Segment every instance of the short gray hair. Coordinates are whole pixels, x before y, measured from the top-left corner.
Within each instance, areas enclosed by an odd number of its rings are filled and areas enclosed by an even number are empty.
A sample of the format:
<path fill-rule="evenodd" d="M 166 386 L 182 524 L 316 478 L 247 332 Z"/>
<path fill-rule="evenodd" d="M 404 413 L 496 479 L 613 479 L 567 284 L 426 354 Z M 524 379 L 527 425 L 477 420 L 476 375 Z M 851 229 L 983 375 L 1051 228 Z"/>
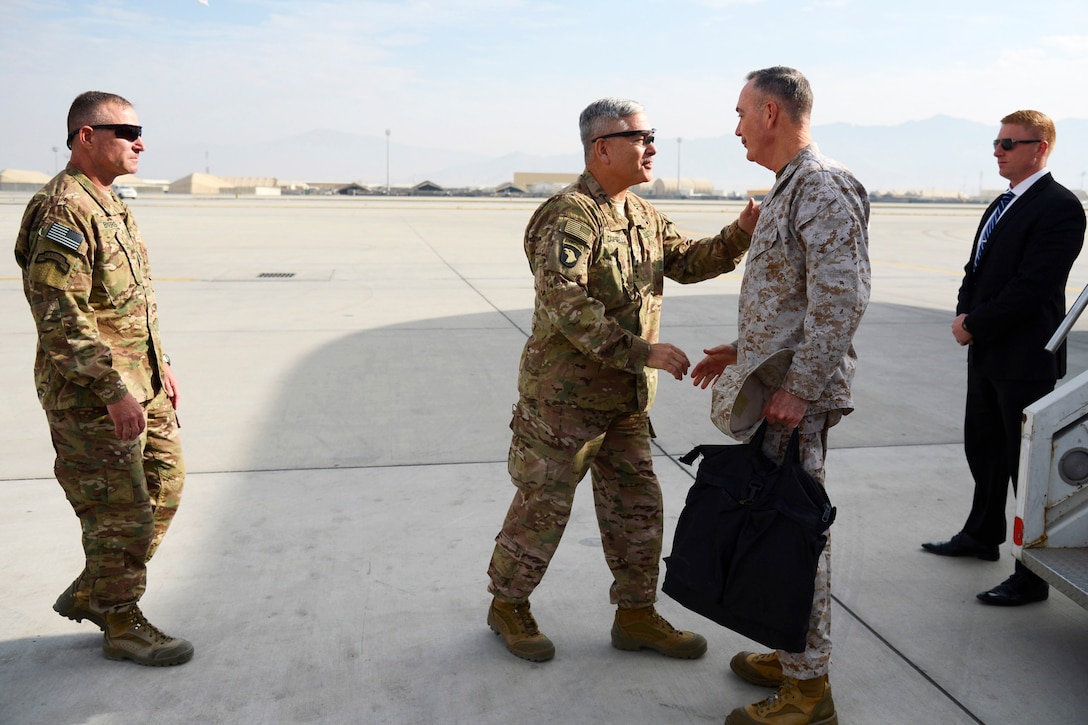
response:
<path fill-rule="evenodd" d="M 617 98 L 604 98 L 593 102 L 582 111 L 579 118 L 579 126 L 581 141 L 587 158 L 591 147 L 591 141 L 603 133 L 612 120 L 622 120 L 633 115 L 644 112 L 644 107 L 635 101 Z"/>
<path fill-rule="evenodd" d="M 754 81 L 753 87 L 757 90 L 778 100 L 793 123 L 801 123 L 810 117 L 813 103 L 813 95 L 809 82 L 801 72 L 782 65 L 750 72 L 747 76 L 747 81 Z"/>

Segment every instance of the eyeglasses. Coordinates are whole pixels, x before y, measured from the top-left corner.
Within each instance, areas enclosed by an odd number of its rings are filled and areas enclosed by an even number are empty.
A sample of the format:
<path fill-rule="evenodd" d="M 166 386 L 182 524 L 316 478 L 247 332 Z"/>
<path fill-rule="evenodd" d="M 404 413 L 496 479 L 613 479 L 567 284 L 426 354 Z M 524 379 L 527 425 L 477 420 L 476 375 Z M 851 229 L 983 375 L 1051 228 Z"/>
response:
<path fill-rule="evenodd" d="M 610 133 L 599 136 L 591 140 L 591 143 L 604 139 L 618 137 L 625 137 L 632 138 L 640 136 L 643 137 L 638 141 L 643 145 L 653 144 L 655 140 L 655 135 L 656 129 L 649 130 L 632 130 Z"/>
<path fill-rule="evenodd" d="M 112 130 L 118 138 L 131 142 L 137 141 L 142 135 L 142 126 L 127 124 L 93 124 L 88 127 L 97 130 Z M 72 143 L 79 131 L 78 127 L 68 135 L 67 142 L 68 149 L 71 149 Z"/>
<path fill-rule="evenodd" d="M 993 140 L 993 147 L 995 151 L 999 146 L 1006 151 L 1012 150 L 1017 144 L 1040 143 L 1043 139 L 1031 139 L 1023 140 L 1008 138 L 1003 138 Z"/>

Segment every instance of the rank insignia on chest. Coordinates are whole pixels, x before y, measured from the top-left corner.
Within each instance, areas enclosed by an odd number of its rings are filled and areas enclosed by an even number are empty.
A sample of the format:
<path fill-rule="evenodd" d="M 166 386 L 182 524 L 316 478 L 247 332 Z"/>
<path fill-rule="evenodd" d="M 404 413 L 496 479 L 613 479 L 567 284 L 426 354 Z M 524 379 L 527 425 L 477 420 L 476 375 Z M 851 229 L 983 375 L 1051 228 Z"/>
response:
<path fill-rule="evenodd" d="M 81 234 L 58 223 L 52 223 L 45 232 L 45 236 L 51 240 L 73 251 L 78 251 L 82 244 L 84 238 Z"/>

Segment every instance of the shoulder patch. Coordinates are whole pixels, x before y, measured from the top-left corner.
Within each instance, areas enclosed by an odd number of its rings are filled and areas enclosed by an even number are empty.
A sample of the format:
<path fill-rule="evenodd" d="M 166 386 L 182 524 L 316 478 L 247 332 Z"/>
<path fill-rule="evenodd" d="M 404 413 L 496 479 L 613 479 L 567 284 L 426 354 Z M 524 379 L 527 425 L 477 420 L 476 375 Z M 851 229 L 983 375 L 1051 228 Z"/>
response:
<path fill-rule="evenodd" d="M 591 245 L 593 237 L 593 233 L 589 226 L 579 221 L 572 219 L 564 219 L 561 230 L 564 233 L 582 241 L 587 245 Z"/>
<path fill-rule="evenodd" d="M 73 251 L 78 251 L 83 243 L 84 237 L 76 231 L 58 223 L 54 223 L 49 226 L 45 232 L 45 236 L 51 240 Z"/>
<path fill-rule="evenodd" d="M 578 263 L 585 249 L 577 245 L 570 243 L 564 243 L 561 248 L 560 257 L 560 262 L 564 267 L 569 269 L 575 267 Z"/>
<path fill-rule="evenodd" d="M 46 250 L 38 253 L 35 258 L 34 264 L 39 265 L 51 264 L 56 266 L 58 270 L 62 275 L 67 276 L 70 271 L 71 266 L 68 260 L 59 252 L 52 250 Z"/>

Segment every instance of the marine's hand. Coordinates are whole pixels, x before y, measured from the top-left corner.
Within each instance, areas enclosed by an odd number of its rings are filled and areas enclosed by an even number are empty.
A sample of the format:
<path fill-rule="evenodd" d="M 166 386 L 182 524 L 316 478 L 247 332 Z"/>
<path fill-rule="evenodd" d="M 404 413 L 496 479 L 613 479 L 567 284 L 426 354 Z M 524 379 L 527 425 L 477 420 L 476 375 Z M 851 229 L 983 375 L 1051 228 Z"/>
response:
<path fill-rule="evenodd" d="M 668 371 L 676 380 L 681 380 L 691 364 L 686 355 L 680 348 L 668 343 L 651 344 L 650 353 L 645 363 L 647 367 Z"/>
<path fill-rule="evenodd" d="M 952 332 L 955 339 L 960 346 L 970 345 L 973 341 L 973 335 L 963 327 L 963 322 L 967 315 L 961 314 L 954 319 L 952 326 Z"/>
<path fill-rule="evenodd" d="M 175 376 L 169 363 L 165 363 L 161 372 L 162 374 L 164 390 L 168 397 L 173 408 L 177 411 L 179 399 L 179 387 Z"/>
<path fill-rule="evenodd" d="M 119 440 L 127 441 L 136 440 L 146 428 L 146 418 L 144 409 L 129 392 L 124 397 L 116 403 L 107 406 L 108 413 L 115 426 L 115 432 Z"/>
<path fill-rule="evenodd" d="M 763 415 L 769 423 L 784 425 L 791 429 L 797 427 L 803 418 L 809 404 L 807 401 L 779 387 L 774 393 L 763 409 Z"/>
<path fill-rule="evenodd" d="M 760 214 L 760 207 L 751 196 L 747 204 L 739 216 L 738 221 L 738 226 L 745 232 L 750 235 L 752 234 Z"/>
<path fill-rule="evenodd" d="M 737 358 L 737 348 L 733 345 L 728 344 L 702 350 L 706 356 L 695 366 L 691 373 L 693 384 L 704 389 L 716 382 L 728 365 L 736 364 Z"/>

